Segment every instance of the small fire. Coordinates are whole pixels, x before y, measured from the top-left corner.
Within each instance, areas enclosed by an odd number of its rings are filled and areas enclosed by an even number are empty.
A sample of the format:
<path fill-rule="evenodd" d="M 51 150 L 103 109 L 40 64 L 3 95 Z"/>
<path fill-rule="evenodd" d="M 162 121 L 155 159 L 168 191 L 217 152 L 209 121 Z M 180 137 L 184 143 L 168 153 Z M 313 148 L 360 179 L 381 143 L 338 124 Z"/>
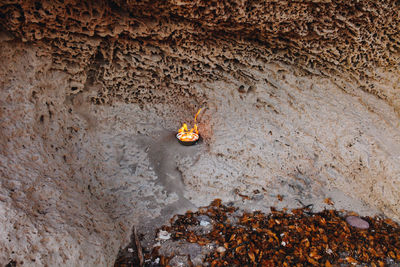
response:
<path fill-rule="evenodd" d="M 197 126 L 196 121 L 197 121 L 197 117 L 201 111 L 202 109 L 201 107 L 197 112 L 194 119 L 194 126 L 189 131 L 187 125 L 185 122 L 182 126 L 178 131 L 178 133 L 176 137 L 182 142 L 195 142 L 199 139 L 199 135 Z"/>

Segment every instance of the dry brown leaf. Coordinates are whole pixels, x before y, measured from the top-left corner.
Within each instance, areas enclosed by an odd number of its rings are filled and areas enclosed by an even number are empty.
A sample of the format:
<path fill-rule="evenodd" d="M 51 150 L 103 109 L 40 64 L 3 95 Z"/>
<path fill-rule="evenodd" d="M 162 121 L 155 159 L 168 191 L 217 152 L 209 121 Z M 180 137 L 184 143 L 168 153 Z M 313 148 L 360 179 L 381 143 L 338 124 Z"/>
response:
<path fill-rule="evenodd" d="M 318 260 L 323 257 L 317 253 L 319 252 L 313 251 L 312 252 L 311 251 L 309 255 L 312 259 L 313 258 L 317 260 Z"/>
<path fill-rule="evenodd" d="M 359 262 L 353 258 L 349 256 L 347 257 L 346 258 L 347 262 L 352 264 L 356 264 Z"/>
<path fill-rule="evenodd" d="M 384 220 L 385 223 L 395 228 L 399 227 L 398 226 L 394 221 L 388 218 Z"/>
<path fill-rule="evenodd" d="M 249 196 L 241 194 L 237 194 L 242 198 L 248 200 L 252 199 L 249 197 Z"/>
<path fill-rule="evenodd" d="M 229 213 L 235 211 L 235 208 L 225 206 L 218 200 L 211 206 L 202 208 L 197 212 L 174 216 L 175 220 L 171 220 L 171 227 L 164 226 L 172 235 L 174 239 L 181 239 L 202 245 L 215 242 L 218 246 L 222 246 L 226 249 L 226 253 L 211 252 L 207 257 L 205 263 L 211 266 L 245 266 L 251 264 L 258 264 L 262 266 L 299 266 L 305 263 L 309 265 L 329 267 L 338 264 L 355 264 L 359 262 L 367 262 L 374 266 L 382 266 L 383 262 L 369 263 L 373 260 L 382 259 L 389 257 L 400 261 L 399 243 L 397 238 L 400 233 L 400 227 L 390 220 L 367 218 L 373 231 L 358 231 L 349 228 L 342 215 L 348 212 L 343 213 L 333 210 L 327 210 L 309 215 L 311 210 L 300 209 L 294 210 L 291 214 L 271 208 L 271 214 L 264 214 L 260 212 L 245 213 L 233 221 Z M 199 224 L 196 218 L 201 214 L 207 215 L 216 222 L 212 224 L 213 229 L 206 234 L 202 234 L 188 227 L 194 226 Z M 346 252 L 353 257 L 339 258 L 342 252 Z M 166 266 L 171 258 L 165 257 L 160 259 Z M 153 259 L 156 254 L 150 255 Z"/>
<path fill-rule="evenodd" d="M 248 255 L 250 259 L 254 264 L 255 262 L 255 257 L 254 253 L 250 252 L 249 251 Z"/>
<path fill-rule="evenodd" d="M 394 252 L 392 251 L 391 250 L 388 254 L 390 258 L 391 257 L 392 259 L 396 259 L 396 256 Z"/>
<path fill-rule="evenodd" d="M 334 205 L 334 202 L 330 199 L 332 198 L 326 198 L 324 199 L 324 203 L 325 203 L 329 205 Z"/>
<path fill-rule="evenodd" d="M 353 211 L 351 211 L 347 213 L 347 216 L 354 216 L 359 217 L 359 214 Z"/>
<path fill-rule="evenodd" d="M 310 245 L 310 243 L 308 239 L 306 238 L 301 241 L 301 242 L 303 246 L 308 248 Z"/>
<path fill-rule="evenodd" d="M 307 257 L 307 261 L 314 266 L 319 266 L 319 263 L 313 259 L 309 257 Z"/>

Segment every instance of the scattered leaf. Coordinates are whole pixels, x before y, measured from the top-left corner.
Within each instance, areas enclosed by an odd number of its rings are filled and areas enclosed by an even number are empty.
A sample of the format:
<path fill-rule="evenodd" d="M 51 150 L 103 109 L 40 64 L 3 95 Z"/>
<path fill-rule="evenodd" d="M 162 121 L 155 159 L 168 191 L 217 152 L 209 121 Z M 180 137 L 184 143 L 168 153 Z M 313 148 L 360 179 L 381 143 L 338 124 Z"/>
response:
<path fill-rule="evenodd" d="M 326 198 L 324 199 L 324 203 L 325 203 L 329 205 L 334 205 L 334 202 L 330 199 L 332 198 Z"/>
<path fill-rule="evenodd" d="M 215 250 L 210 252 L 204 260 L 204 265 L 211 266 L 248 266 L 252 265 L 267 266 L 295 266 L 306 265 L 332 267 L 345 264 L 379 266 L 384 266 L 384 257 L 389 257 L 398 264 L 400 260 L 400 226 L 391 220 L 376 219 L 365 217 L 370 224 L 370 229 L 364 230 L 350 229 L 344 215 L 355 214 L 346 211 L 326 210 L 316 213 L 306 208 L 292 210 L 291 212 L 279 211 L 272 206 L 270 215 L 259 212 L 245 212 L 240 215 L 233 213 L 237 208 L 225 206 L 218 198 L 212 202 L 210 206 L 201 208 L 197 211 L 175 216 L 171 221 L 171 226 L 164 226 L 160 228 L 170 233 L 173 240 L 181 240 L 202 245 L 216 243 Z M 211 230 L 206 232 L 202 231 L 196 231 L 194 227 L 199 227 L 198 215 L 206 215 L 213 221 Z M 159 258 L 161 266 L 167 266 L 172 256 L 159 256 L 159 250 L 155 250 L 145 259 L 152 259 Z M 217 248 L 225 251 L 222 253 L 217 252 Z M 348 256 L 343 258 L 343 253 Z"/>
<path fill-rule="evenodd" d="M 349 256 L 347 257 L 346 258 L 347 262 L 356 265 L 354 264 L 358 264 L 358 261 L 353 258 Z"/>

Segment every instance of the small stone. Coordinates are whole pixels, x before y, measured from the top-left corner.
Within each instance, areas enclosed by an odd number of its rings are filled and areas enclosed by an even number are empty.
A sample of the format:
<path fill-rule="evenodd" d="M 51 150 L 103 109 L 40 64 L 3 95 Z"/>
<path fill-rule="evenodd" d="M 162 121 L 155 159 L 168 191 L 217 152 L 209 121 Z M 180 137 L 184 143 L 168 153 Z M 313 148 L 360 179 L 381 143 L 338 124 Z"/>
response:
<path fill-rule="evenodd" d="M 368 222 L 364 220 L 359 217 L 355 216 L 349 216 L 346 218 L 346 222 L 350 225 L 356 228 L 361 229 L 367 229 L 369 228 L 369 224 Z"/>
<path fill-rule="evenodd" d="M 128 252 L 131 253 L 135 252 L 134 251 L 133 248 L 128 248 Z"/>
<path fill-rule="evenodd" d="M 207 226 L 211 224 L 211 218 L 205 215 L 200 215 L 196 217 L 198 218 L 197 219 L 199 222 L 200 226 L 206 227 Z"/>
<path fill-rule="evenodd" d="M 201 221 L 200 222 L 201 227 L 202 226 L 206 226 L 210 225 L 210 222 L 203 220 Z"/>
<path fill-rule="evenodd" d="M 218 247 L 216 251 L 219 253 L 223 253 L 227 250 L 223 247 L 221 246 L 219 247 Z"/>
<path fill-rule="evenodd" d="M 167 240 L 171 238 L 169 237 L 171 237 L 169 232 L 163 230 L 160 230 L 159 234 L 158 232 L 158 239 L 163 240 Z"/>

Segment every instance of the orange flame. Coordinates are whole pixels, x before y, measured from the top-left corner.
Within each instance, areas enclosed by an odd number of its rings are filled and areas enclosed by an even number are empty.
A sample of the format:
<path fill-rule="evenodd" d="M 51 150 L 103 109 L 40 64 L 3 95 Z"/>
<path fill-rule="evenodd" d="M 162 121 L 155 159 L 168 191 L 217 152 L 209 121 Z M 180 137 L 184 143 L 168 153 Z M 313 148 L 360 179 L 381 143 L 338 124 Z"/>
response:
<path fill-rule="evenodd" d="M 201 111 L 202 109 L 201 107 L 197 112 L 194 118 L 194 126 L 189 131 L 187 125 L 185 122 L 182 126 L 178 131 L 178 136 L 177 134 L 178 139 L 185 142 L 196 141 L 199 137 L 198 132 L 198 128 L 196 123 L 197 121 L 197 117 Z"/>

